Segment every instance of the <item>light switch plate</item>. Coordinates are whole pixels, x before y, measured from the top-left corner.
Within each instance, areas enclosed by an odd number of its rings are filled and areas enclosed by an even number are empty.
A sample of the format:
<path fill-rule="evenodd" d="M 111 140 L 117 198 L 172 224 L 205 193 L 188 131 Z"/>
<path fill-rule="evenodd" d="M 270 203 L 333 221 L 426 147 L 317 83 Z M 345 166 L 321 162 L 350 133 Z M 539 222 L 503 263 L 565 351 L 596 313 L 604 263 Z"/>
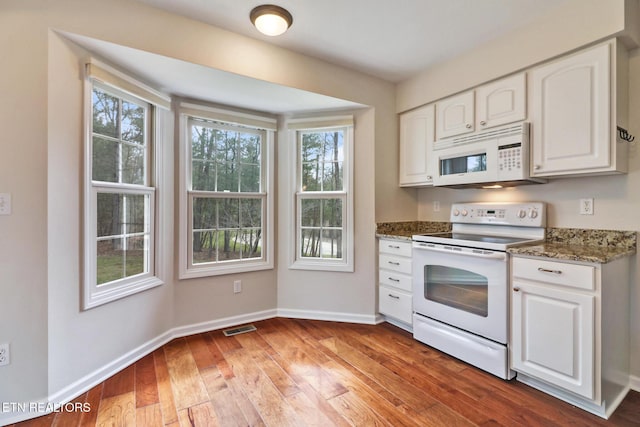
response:
<path fill-rule="evenodd" d="M 9 193 L 0 193 L 0 215 L 10 215 L 11 213 L 11 194 Z"/>

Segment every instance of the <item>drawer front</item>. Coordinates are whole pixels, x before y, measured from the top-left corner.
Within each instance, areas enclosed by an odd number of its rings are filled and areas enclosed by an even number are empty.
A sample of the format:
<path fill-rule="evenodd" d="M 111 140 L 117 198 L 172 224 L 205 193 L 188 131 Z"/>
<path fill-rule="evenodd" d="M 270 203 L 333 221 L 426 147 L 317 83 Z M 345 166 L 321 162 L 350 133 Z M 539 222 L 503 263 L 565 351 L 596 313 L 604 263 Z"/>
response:
<path fill-rule="evenodd" d="M 382 269 L 389 270 L 410 275 L 412 274 L 412 267 L 411 258 L 405 258 L 391 255 L 383 254 L 379 254 L 379 267 Z"/>
<path fill-rule="evenodd" d="M 408 241 L 407 242 L 403 241 L 395 240 L 379 239 L 379 253 L 391 254 L 399 256 L 410 257 L 412 256 L 412 242 Z"/>
<path fill-rule="evenodd" d="M 379 286 L 379 312 L 383 314 L 394 318 L 408 324 L 412 324 L 412 295 L 401 291 L 383 286 Z"/>
<path fill-rule="evenodd" d="M 392 271 L 380 269 L 379 272 L 379 281 L 381 285 L 383 285 L 400 289 L 410 293 L 412 292 L 412 276 L 403 274 Z"/>
<path fill-rule="evenodd" d="M 572 264 L 540 259 L 533 259 L 514 257 L 512 258 L 513 276 L 519 278 L 551 283 L 558 285 L 587 290 L 595 290 L 595 269 L 593 266 Z"/>

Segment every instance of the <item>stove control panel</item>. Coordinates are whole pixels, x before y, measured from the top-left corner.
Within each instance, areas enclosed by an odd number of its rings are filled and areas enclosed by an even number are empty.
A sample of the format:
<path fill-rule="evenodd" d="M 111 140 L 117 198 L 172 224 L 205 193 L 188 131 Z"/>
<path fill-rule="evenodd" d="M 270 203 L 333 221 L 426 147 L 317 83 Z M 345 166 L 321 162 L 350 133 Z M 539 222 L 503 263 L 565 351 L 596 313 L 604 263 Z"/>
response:
<path fill-rule="evenodd" d="M 546 224 L 546 204 L 542 202 L 524 202 L 508 203 L 505 202 L 501 203 L 454 203 L 451 209 L 450 222 L 455 223 L 485 224 L 507 225 L 533 227 L 544 227 Z"/>

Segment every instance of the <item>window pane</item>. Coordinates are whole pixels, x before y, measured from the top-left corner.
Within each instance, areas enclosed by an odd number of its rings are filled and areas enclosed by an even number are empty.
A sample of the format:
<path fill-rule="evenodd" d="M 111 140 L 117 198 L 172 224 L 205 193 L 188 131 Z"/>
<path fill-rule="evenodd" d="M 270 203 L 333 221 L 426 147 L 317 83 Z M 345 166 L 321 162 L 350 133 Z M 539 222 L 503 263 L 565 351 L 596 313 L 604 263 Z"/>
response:
<path fill-rule="evenodd" d="M 211 191 L 215 191 L 216 187 L 215 181 L 216 171 L 216 163 L 212 161 L 193 160 L 192 165 L 192 190 Z"/>
<path fill-rule="evenodd" d="M 207 127 L 195 125 L 191 127 L 191 135 L 192 157 L 194 159 L 209 160 L 215 160 L 215 149 L 216 145 L 215 143 L 217 130 Z"/>
<path fill-rule="evenodd" d="M 327 199 L 322 201 L 322 225 L 326 227 L 342 227 L 342 210 L 343 208 L 341 199 Z"/>
<path fill-rule="evenodd" d="M 92 124 L 93 128 L 93 133 L 112 137 L 119 138 L 118 124 L 120 120 L 119 117 L 119 99 L 106 93 L 99 89 L 94 87 L 92 93 L 92 100 L 93 120 Z"/>
<path fill-rule="evenodd" d="M 244 228 L 262 228 L 262 199 L 240 199 L 240 204 L 241 226 Z"/>
<path fill-rule="evenodd" d="M 239 179 L 238 155 L 237 151 L 238 143 L 237 139 L 238 135 L 236 132 L 224 131 L 219 131 L 219 137 L 216 141 L 216 157 L 218 161 L 217 168 L 217 191 L 228 191 L 237 192 Z"/>
<path fill-rule="evenodd" d="M 321 134 L 324 142 L 323 152 L 324 154 L 323 159 L 324 157 L 325 162 L 331 162 L 340 161 L 344 160 L 344 133 L 341 131 L 334 131 L 330 132 L 325 132 Z"/>
<path fill-rule="evenodd" d="M 125 277 L 124 257 L 123 249 L 124 247 L 124 239 L 119 238 L 100 241 L 97 242 L 97 284 L 100 285 L 116 280 L 121 279 Z"/>
<path fill-rule="evenodd" d="M 322 159 L 323 148 L 324 144 L 323 145 L 322 135 L 319 133 L 303 133 L 302 137 L 301 152 L 301 158 L 302 162 L 316 162 Z"/>
<path fill-rule="evenodd" d="M 193 198 L 193 230 L 204 230 L 217 228 L 217 206 L 218 202 L 216 199 L 206 198 Z"/>
<path fill-rule="evenodd" d="M 199 264 L 212 262 L 216 262 L 217 258 L 218 240 L 218 232 L 213 230 L 208 231 L 194 231 L 193 236 L 193 264 Z"/>
<path fill-rule="evenodd" d="M 301 246 L 300 251 L 301 257 L 312 257 L 316 258 L 320 257 L 320 229 L 301 229 Z"/>
<path fill-rule="evenodd" d="M 318 162 L 304 162 L 302 165 L 302 191 L 321 191 L 322 189 L 321 183 L 322 179 L 320 168 Z"/>
<path fill-rule="evenodd" d="M 122 235 L 122 213 L 123 205 L 121 196 L 119 194 L 111 193 L 97 193 L 97 237 L 110 236 Z"/>
<path fill-rule="evenodd" d="M 246 133 L 241 135 L 241 139 L 240 152 L 241 156 L 240 161 L 243 163 L 260 164 L 260 143 L 261 139 L 259 135 L 250 133 Z"/>
<path fill-rule="evenodd" d="M 240 233 L 236 230 L 226 230 L 220 231 L 221 239 L 219 249 L 219 261 L 234 260 L 241 258 L 242 244 L 241 237 Z"/>
<path fill-rule="evenodd" d="M 145 183 L 145 148 L 141 146 L 122 144 L 122 183 L 144 185 Z"/>
<path fill-rule="evenodd" d="M 242 229 L 242 259 L 251 258 L 261 258 L 261 229 Z"/>
<path fill-rule="evenodd" d="M 328 162 L 324 164 L 323 191 L 343 191 L 343 173 L 342 162 Z"/>
<path fill-rule="evenodd" d="M 92 158 L 92 179 L 96 181 L 113 182 L 118 182 L 119 148 L 119 143 L 115 141 L 110 140 L 96 136 L 93 137 Z"/>
<path fill-rule="evenodd" d="M 223 229 L 228 228 L 239 228 L 240 221 L 239 220 L 239 199 L 218 199 L 219 228 Z"/>
<path fill-rule="evenodd" d="M 121 126 L 122 138 L 123 140 L 143 145 L 145 142 L 144 131 L 145 133 L 145 109 L 141 106 L 125 100 L 122 100 L 122 122 Z"/>
<path fill-rule="evenodd" d="M 241 166 L 241 179 L 240 192 L 260 192 L 260 164 L 246 164 L 242 163 Z"/>
<path fill-rule="evenodd" d="M 301 225 L 304 227 L 310 227 L 319 226 L 321 222 L 321 200 L 313 199 L 301 199 Z"/>
<path fill-rule="evenodd" d="M 125 265 L 126 277 L 134 276 L 135 275 L 145 273 L 145 262 L 148 252 L 146 241 L 147 240 L 145 236 L 134 236 L 126 239 L 127 246 L 125 253 L 126 264 Z"/>
<path fill-rule="evenodd" d="M 144 233 L 149 231 L 147 221 L 145 217 L 146 206 L 148 201 L 148 196 L 144 195 L 133 195 L 129 194 L 124 196 L 126 208 L 126 220 L 125 224 L 126 228 L 126 233 L 130 234 L 133 233 Z"/>
<path fill-rule="evenodd" d="M 342 230 L 322 230 L 322 258 L 341 259 L 342 257 Z"/>

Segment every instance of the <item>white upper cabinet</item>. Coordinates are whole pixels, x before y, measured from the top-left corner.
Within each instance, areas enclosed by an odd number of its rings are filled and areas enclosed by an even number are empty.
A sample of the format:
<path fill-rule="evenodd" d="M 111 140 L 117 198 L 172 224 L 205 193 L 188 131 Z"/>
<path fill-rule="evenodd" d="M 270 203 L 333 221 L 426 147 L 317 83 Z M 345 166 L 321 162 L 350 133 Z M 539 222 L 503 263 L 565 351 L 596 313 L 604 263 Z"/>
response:
<path fill-rule="evenodd" d="M 526 120 L 526 78 L 524 72 L 480 86 L 475 89 L 443 100 L 436 103 L 436 140 L 460 135 L 518 121 Z"/>
<path fill-rule="evenodd" d="M 434 105 L 430 104 L 400 115 L 400 149 L 399 182 L 401 186 L 421 186 L 432 185 L 433 181 L 433 175 L 429 157 L 431 153 L 434 139 Z"/>
<path fill-rule="evenodd" d="M 555 176 L 626 172 L 626 144 L 617 142 L 617 120 L 626 118 L 626 94 L 619 98 L 618 93 L 626 88 L 626 53 L 621 49 L 616 49 L 616 41 L 611 41 L 536 68 L 529 72 L 532 168 L 531 176 Z"/>
<path fill-rule="evenodd" d="M 526 78 L 524 73 L 520 73 L 476 88 L 476 130 L 481 130 L 492 127 L 525 120 L 526 116 Z"/>
<path fill-rule="evenodd" d="M 436 140 L 454 136 L 475 131 L 475 126 L 474 91 L 470 91 L 441 100 L 436 103 Z"/>

